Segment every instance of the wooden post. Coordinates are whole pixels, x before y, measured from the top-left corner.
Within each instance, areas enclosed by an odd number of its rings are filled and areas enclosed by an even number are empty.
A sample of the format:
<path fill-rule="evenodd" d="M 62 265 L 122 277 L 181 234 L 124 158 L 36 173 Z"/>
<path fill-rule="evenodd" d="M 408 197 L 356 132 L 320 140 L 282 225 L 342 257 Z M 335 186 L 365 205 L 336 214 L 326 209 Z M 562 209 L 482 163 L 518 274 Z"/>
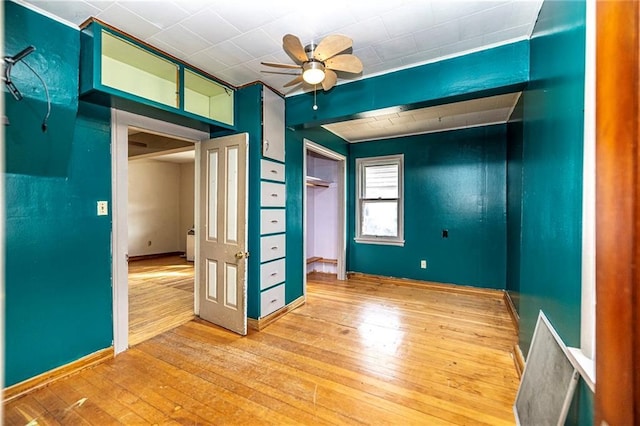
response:
<path fill-rule="evenodd" d="M 638 193 L 639 117 L 639 54 L 640 10 L 638 1 L 614 1 L 597 1 L 596 100 L 596 226 L 597 249 L 596 260 L 596 370 L 595 425 L 630 425 L 640 423 L 640 315 L 640 306 L 638 280 L 640 229 L 640 209 Z"/>

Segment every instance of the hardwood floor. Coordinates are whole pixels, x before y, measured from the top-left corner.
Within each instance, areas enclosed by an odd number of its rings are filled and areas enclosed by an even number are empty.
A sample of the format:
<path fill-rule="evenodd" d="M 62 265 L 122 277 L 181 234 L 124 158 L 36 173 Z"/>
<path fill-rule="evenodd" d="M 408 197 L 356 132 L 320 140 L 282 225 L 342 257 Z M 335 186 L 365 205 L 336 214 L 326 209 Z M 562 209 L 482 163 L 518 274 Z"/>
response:
<path fill-rule="evenodd" d="M 129 267 L 129 345 L 132 346 L 191 320 L 194 318 L 194 269 L 193 262 L 187 262 L 185 258 L 177 256 L 170 256 L 159 258 L 131 261 Z"/>
<path fill-rule="evenodd" d="M 248 336 L 242 337 L 199 320 L 191 321 L 142 343 L 111 360 L 14 401 L 5 406 L 5 424 L 23 424 L 36 419 L 38 424 L 425 424 L 431 425 L 452 424 L 497 425 L 514 423 L 511 407 L 517 390 L 518 380 L 510 352 L 517 337 L 500 293 L 463 289 L 450 290 L 445 286 L 404 285 L 361 276 L 342 283 L 319 276 L 308 281 L 307 303 L 259 332 L 251 331 Z"/>

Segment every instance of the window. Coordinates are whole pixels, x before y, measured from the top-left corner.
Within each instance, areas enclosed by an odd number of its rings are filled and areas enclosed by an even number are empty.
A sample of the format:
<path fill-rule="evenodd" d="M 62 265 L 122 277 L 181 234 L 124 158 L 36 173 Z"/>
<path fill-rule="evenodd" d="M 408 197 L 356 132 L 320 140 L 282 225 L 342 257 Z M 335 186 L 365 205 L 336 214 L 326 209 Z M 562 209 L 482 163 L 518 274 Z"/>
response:
<path fill-rule="evenodd" d="M 362 243 L 398 245 L 404 246 L 403 227 L 403 155 L 366 158 L 356 159 L 357 178 L 356 229 L 356 241 Z"/>

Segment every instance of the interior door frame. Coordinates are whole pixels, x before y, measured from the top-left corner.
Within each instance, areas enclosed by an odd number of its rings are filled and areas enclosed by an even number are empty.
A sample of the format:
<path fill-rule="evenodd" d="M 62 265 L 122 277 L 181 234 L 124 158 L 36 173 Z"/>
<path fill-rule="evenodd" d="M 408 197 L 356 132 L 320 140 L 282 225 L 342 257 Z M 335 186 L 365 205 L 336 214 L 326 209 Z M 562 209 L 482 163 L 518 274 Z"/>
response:
<path fill-rule="evenodd" d="M 338 172 L 339 176 L 337 181 L 338 187 L 338 207 L 340 211 L 338 224 L 339 228 L 339 250 L 337 262 L 337 280 L 346 280 L 346 221 L 347 217 L 346 208 L 347 204 L 346 195 L 346 156 L 345 156 L 305 138 L 304 140 L 303 159 L 303 170 L 305 182 L 303 182 L 303 287 L 303 293 L 306 298 L 307 278 L 307 230 L 307 194 L 306 185 L 307 163 L 307 153 L 311 151 L 333 160 L 338 161 Z"/>
<path fill-rule="evenodd" d="M 209 134 L 205 132 L 112 108 L 111 113 L 111 146 L 112 168 L 112 279 L 113 305 L 113 340 L 114 354 L 120 353 L 128 349 L 129 308 L 128 295 L 128 215 L 128 127 L 135 127 L 154 133 L 158 133 L 192 141 L 197 149 L 199 145 L 195 143 L 210 138 Z M 194 211 L 197 223 L 200 207 L 198 197 L 195 197 Z M 196 161 L 195 168 L 195 185 L 199 186 L 199 165 Z M 197 291 L 194 291 L 194 313 L 198 314 Z M 198 251 L 195 250 L 195 261 L 198 261 Z M 197 275 L 193 285 L 197 288 Z"/>

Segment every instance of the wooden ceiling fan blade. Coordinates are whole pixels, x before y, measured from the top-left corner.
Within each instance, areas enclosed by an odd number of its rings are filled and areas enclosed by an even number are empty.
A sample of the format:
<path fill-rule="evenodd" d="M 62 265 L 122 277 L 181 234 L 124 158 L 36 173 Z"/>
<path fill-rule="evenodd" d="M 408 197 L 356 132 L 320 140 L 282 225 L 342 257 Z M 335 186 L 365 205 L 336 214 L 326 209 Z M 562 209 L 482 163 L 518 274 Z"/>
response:
<path fill-rule="evenodd" d="M 325 92 L 326 91 L 327 91 L 334 87 L 337 81 L 337 76 L 335 72 L 329 69 L 325 69 L 325 77 L 323 81 L 322 82 L 322 86 Z"/>
<path fill-rule="evenodd" d="M 332 70 L 344 72 L 357 74 L 363 72 L 363 65 L 360 59 L 354 55 L 350 54 L 342 54 L 333 57 L 325 61 L 325 67 Z"/>
<path fill-rule="evenodd" d="M 299 38 L 292 34 L 288 34 L 283 37 L 283 48 L 288 55 L 297 62 L 301 64 L 307 61 L 308 59 L 303 46 Z"/>
<path fill-rule="evenodd" d="M 299 65 L 289 64 L 275 63 L 265 62 L 261 62 L 262 65 L 279 68 L 299 69 L 300 67 Z"/>
<path fill-rule="evenodd" d="M 289 87 L 302 83 L 303 81 L 302 75 L 299 75 L 294 79 L 283 85 L 285 86 L 282 87 Z"/>
<path fill-rule="evenodd" d="M 329 35 L 322 40 L 316 47 L 314 51 L 314 59 L 323 62 L 336 55 L 352 47 L 353 41 L 348 37 L 341 35 Z"/>

